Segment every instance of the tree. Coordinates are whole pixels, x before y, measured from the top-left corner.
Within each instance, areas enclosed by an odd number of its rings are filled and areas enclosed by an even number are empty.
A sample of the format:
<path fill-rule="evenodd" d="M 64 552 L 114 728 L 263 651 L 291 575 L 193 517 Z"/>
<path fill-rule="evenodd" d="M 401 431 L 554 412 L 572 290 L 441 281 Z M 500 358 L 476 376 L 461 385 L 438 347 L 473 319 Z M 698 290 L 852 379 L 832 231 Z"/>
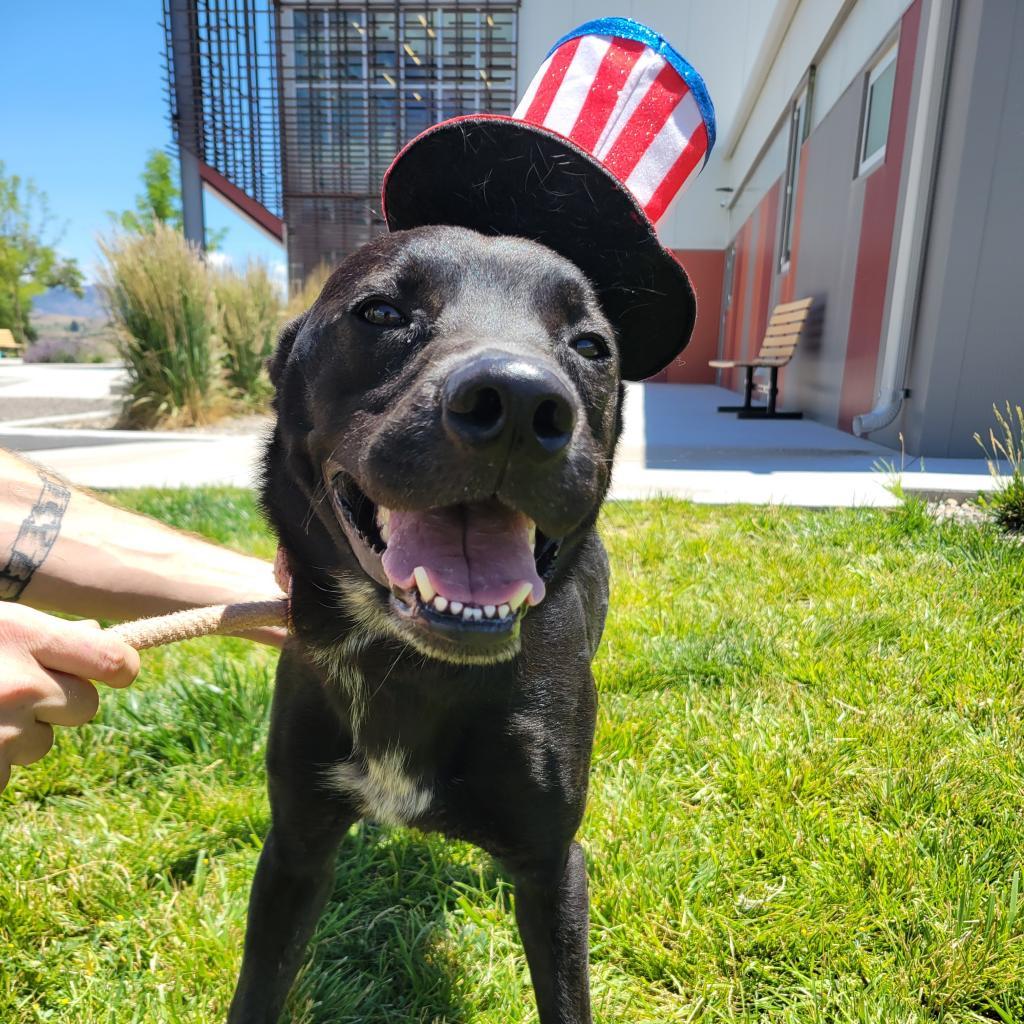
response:
<path fill-rule="evenodd" d="M 136 196 L 135 209 L 111 215 L 124 230 L 137 234 L 152 234 L 156 223 L 164 224 L 178 231 L 183 231 L 183 220 L 180 201 L 180 191 L 173 178 L 171 158 L 162 150 L 153 150 L 147 159 L 141 176 L 144 192 Z"/>
<path fill-rule="evenodd" d="M 135 234 L 153 234 L 157 223 L 170 227 L 179 232 L 183 231 L 183 219 L 180 190 L 176 181 L 171 158 L 163 150 L 151 150 L 141 174 L 143 193 L 136 196 L 134 210 L 109 214 L 123 230 Z M 225 228 L 215 232 L 207 232 L 207 250 L 214 251 L 222 242 L 227 233 Z"/>
<path fill-rule="evenodd" d="M 83 293 L 81 272 L 75 260 L 61 258 L 55 248 L 61 232 L 46 240 L 52 233 L 53 221 L 46 196 L 32 180 L 24 180 L 18 175 L 6 176 L 4 163 L 0 162 L 0 326 L 11 329 L 16 339 L 23 344 L 37 338 L 30 319 L 33 298 L 52 287 L 64 286 L 80 297 Z"/>

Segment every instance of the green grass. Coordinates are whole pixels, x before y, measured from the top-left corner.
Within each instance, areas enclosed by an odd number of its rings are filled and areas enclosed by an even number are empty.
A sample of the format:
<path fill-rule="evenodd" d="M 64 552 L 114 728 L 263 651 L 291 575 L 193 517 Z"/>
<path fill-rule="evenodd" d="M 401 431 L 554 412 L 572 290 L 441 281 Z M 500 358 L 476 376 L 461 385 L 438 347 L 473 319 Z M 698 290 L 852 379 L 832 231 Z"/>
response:
<path fill-rule="evenodd" d="M 1024 550 L 986 529 L 934 523 L 913 504 L 894 511 L 715 508 L 660 502 L 611 507 L 603 519 L 615 575 L 611 618 L 596 669 L 602 695 L 590 803 L 582 833 L 591 871 L 593 994 L 598 1022 L 949 1022 L 1024 1020 Z M 129 692 L 107 693 L 96 725 L 62 735 L 53 756 L 17 776 L 0 803 L 0 1021 L 21 1022 L 211 1022 L 223 1018 L 238 966 L 247 892 L 268 817 L 261 765 L 273 658 L 241 641 L 209 639 L 146 654 L 140 682 Z M 295 1021 L 510 1024 L 536 1019 L 505 880 L 477 850 L 404 829 L 354 829 L 339 860 L 336 899 L 323 919 L 291 1003 Z M 132 506 L 265 555 L 272 549 L 248 497 L 236 491 L 123 495 Z"/>

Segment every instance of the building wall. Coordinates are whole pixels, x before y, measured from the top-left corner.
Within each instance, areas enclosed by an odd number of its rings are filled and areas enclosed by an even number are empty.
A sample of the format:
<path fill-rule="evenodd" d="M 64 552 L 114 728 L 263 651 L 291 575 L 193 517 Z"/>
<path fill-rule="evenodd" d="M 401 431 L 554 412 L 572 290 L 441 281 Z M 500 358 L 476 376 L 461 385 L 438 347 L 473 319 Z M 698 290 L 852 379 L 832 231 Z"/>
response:
<path fill-rule="evenodd" d="M 795 96 L 808 68 L 813 64 L 818 65 L 817 98 L 812 116 L 812 128 L 821 122 L 908 7 L 909 0 L 830 0 L 803 0 L 797 6 L 746 125 L 734 125 L 724 139 L 724 151 L 729 148 L 735 130 L 742 129 L 733 153 L 723 152 L 734 180 L 732 184 L 737 188 L 776 130 L 779 118 Z M 778 6 L 785 0 L 777 0 L 770 7 Z"/>
<path fill-rule="evenodd" d="M 1024 4 L 1011 0 L 960 3 L 943 136 L 909 380 L 911 395 L 900 418 L 885 434 L 872 436 L 895 446 L 902 430 L 908 450 L 936 456 L 976 457 L 981 453 L 972 437 L 976 431 L 985 436 L 993 422 L 992 403 L 1024 403 L 1024 328 L 1021 313 L 1021 240 L 1024 236 L 1024 43 Z"/>
<path fill-rule="evenodd" d="M 919 50 L 918 41 L 922 0 L 916 0 L 892 23 L 873 21 L 874 49 L 866 49 L 862 21 L 849 30 L 839 29 L 821 59 L 821 68 L 828 68 L 824 100 L 816 77 L 811 113 L 811 133 L 802 146 L 795 201 L 792 255 L 785 271 L 778 267 L 788 119 L 780 122 L 732 209 L 738 224 L 732 243 L 735 254 L 721 352 L 726 359 L 749 359 L 757 353 L 771 308 L 777 303 L 810 296 L 816 298 L 817 327 L 803 339 L 790 365 L 781 374 L 781 402 L 825 423 L 849 430 L 854 416 L 873 405 L 881 333 L 887 304 L 897 209 L 905 170 L 905 145 Z M 857 172 L 865 73 L 878 53 L 888 47 L 895 31 L 899 38 L 895 86 L 884 162 L 860 177 Z M 856 40 L 855 52 L 864 54 L 862 62 L 850 72 L 848 56 L 833 55 L 832 48 Z M 839 66 L 850 76 L 842 93 L 832 102 L 830 97 Z M 789 68 L 793 96 L 807 70 Z M 737 371 L 723 375 L 722 383 L 738 389 L 742 378 Z"/>
<path fill-rule="evenodd" d="M 725 265 L 725 252 L 720 249 L 703 250 L 702 249 L 674 250 L 676 256 L 687 270 L 698 300 L 697 318 L 692 338 L 684 352 L 663 371 L 651 379 L 659 382 L 715 384 L 715 371 L 708 366 L 708 362 L 716 358 L 719 344 L 720 316 Z"/>
<path fill-rule="evenodd" d="M 620 13 L 647 22 L 667 36 L 705 77 L 718 112 L 718 145 L 702 175 L 658 228 L 689 271 L 698 293 L 698 323 L 691 346 L 658 379 L 704 383 L 715 379 L 705 363 L 712 357 L 747 359 L 757 351 L 773 304 L 811 295 L 824 315 L 818 331 L 803 339 L 791 364 L 781 375 L 782 404 L 846 430 L 876 403 L 882 341 L 887 324 L 923 52 L 922 25 L 936 0 L 726 0 L 712 4 L 673 0 L 523 0 L 520 18 L 520 92 L 556 37 L 587 19 Z M 913 454 L 970 456 L 978 454 L 972 434 L 988 430 L 993 402 L 1024 401 L 1024 330 L 1019 326 L 1020 238 L 1024 236 L 1024 4 L 1014 0 L 960 0 L 954 53 L 911 356 L 908 400 L 899 419 L 872 438 Z M 863 176 L 856 174 L 866 71 L 897 34 L 900 42 L 885 161 Z M 789 127 L 787 113 L 813 64 L 815 76 L 809 135 L 802 148 L 794 211 L 792 258 L 784 271 L 778 262 Z M 748 111 L 744 92 L 770 26 L 785 23 L 776 53 Z M 738 389 L 741 375 L 726 372 L 720 382 Z"/>

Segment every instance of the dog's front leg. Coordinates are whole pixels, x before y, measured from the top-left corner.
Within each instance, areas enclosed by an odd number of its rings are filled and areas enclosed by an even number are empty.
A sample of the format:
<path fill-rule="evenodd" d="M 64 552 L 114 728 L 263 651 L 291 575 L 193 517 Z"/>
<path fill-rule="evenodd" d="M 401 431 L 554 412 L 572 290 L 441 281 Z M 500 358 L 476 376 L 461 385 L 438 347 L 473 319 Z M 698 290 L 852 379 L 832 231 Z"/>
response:
<path fill-rule="evenodd" d="M 251 893 L 242 968 L 228 1017 L 228 1024 L 276 1024 L 301 962 L 305 948 L 332 888 L 335 854 L 339 841 L 356 818 L 354 813 L 350 819 L 332 822 L 331 827 L 312 835 L 275 823 L 268 834 L 261 853 Z"/>
<path fill-rule="evenodd" d="M 515 883 L 515 915 L 531 972 L 541 1024 L 591 1024 L 589 989 L 588 953 L 588 902 L 586 868 L 582 847 L 573 840 L 564 857 L 540 867 L 509 866 Z"/>
<path fill-rule="evenodd" d="M 272 822 L 260 857 L 251 893 L 242 968 L 228 1018 L 229 1024 L 276 1024 L 302 959 L 303 952 L 333 886 L 335 854 L 340 841 L 359 814 L 352 803 L 325 787 L 324 766 L 343 760 L 352 748 L 326 697 L 323 686 L 307 664 L 286 647 L 278 667 L 267 754 L 268 780 Z"/>

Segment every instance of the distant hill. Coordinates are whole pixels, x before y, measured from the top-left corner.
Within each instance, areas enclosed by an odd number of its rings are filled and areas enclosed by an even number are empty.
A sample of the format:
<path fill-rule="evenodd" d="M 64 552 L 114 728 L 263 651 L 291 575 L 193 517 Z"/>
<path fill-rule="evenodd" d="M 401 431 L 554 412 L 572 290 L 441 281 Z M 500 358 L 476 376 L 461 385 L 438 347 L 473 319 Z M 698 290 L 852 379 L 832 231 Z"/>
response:
<path fill-rule="evenodd" d="M 87 285 L 84 290 L 82 299 L 64 287 L 55 287 L 36 297 L 33 302 L 33 312 L 37 315 L 61 315 L 86 319 L 106 316 L 96 285 Z"/>

